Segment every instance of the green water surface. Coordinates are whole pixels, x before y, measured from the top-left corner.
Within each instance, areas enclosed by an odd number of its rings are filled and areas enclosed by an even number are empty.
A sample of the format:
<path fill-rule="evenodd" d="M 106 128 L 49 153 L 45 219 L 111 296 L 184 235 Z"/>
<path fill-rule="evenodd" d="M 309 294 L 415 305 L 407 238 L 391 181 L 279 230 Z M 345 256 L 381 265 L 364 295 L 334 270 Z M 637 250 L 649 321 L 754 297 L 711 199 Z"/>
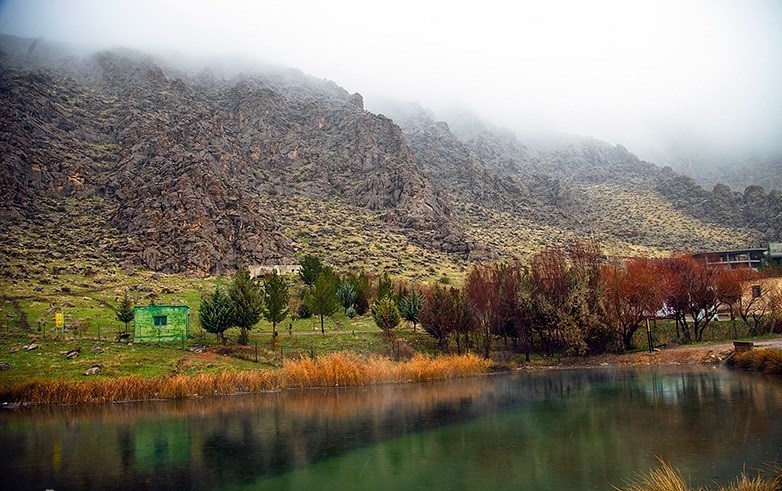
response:
<path fill-rule="evenodd" d="M 769 461 L 782 462 L 782 379 L 711 368 L 693 371 L 560 370 L 474 378 L 461 381 L 400 386 L 314 390 L 172 402 L 112 405 L 98 408 L 64 408 L 0 413 L 0 463 L 7 489 L 178 489 L 381 490 L 422 489 L 607 490 L 655 466 L 659 456 L 677 467 L 695 484 L 722 482 Z"/>

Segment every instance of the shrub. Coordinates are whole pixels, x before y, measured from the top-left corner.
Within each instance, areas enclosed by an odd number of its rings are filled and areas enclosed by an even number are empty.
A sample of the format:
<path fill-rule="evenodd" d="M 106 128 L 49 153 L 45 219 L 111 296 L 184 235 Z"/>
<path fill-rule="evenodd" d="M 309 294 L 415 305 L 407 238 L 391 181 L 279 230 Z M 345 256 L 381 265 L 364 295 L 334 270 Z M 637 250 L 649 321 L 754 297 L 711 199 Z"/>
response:
<path fill-rule="evenodd" d="M 297 314 L 298 318 L 303 319 L 308 319 L 312 317 L 312 314 L 310 310 L 305 303 L 301 303 L 298 308 L 297 310 Z"/>
<path fill-rule="evenodd" d="M 742 369 L 761 371 L 768 374 L 782 374 L 782 350 L 762 348 L 747 351 L 735 354 L 731 359 L 731 363 L 735 366 Z"/>

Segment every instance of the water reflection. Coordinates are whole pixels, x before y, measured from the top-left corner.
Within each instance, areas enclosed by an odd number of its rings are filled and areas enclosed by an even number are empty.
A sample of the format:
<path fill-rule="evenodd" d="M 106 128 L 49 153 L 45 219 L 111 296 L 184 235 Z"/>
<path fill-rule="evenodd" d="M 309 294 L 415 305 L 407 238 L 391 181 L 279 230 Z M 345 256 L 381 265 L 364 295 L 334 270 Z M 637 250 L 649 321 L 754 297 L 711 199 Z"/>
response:
<path fill-rule="evenodd" d="M 98 408 L 61 408 L 0 414 L 0 461 L 9 489 L 381 489 L 428 488 L 557 489 L 607 489 L 654 465 L 656 456 L 666 457 L 702 483 L 740 473 L 743 464 L 756 465 L 769 460 L 782 461 L 782 424 L 776 423 L 773 412 L 782 406 L 782 382 L 757 375 L 710 369 L 689 372 L 591 370 L 524 373 L 433 384 L 346 389 L 312 390 L 186 401 L 112 405 Z"/>

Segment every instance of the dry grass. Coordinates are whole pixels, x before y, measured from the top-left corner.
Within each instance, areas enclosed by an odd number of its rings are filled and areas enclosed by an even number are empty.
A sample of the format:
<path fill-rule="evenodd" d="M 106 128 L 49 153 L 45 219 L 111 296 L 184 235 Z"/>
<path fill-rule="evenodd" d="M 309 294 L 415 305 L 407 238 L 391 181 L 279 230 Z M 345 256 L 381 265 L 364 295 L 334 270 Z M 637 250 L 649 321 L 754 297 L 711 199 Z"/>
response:
<path fill-rule="evenodd" d="M 162 378 L 146 378 L 131 376 L 99 381 L 74 382 L 68 381 L 33 381 L 8 389 L 1 397 L 6 400 L 31 404 L 66 404 L 97 403 L 154 399 L 176 399 L 190 397 L 243 393 L 278 389 L 278 378 L 275 372 L 261 371 L 252 372 L 227 372 L 215 374 L 203 373 L 193 376 L 178 375 Z"/>
<path fill-rule="evenodd" d="M 621 243 L 642 244 L 663 250 L 691 250 L 710 249 L 717 250 L 739 247 L 743 244 L 756 243 L 759 239 L 757 231 L 705 223 L 678 210 L 666 199 L 655 192 L 639 188 L 629 188 L 613 184 L 585 185 L 584 191 L 589 198 L 594 210 L 593 222 L 603 224 L 596 232 L 600 241 L 607 243 L 616 243 L 622 251 L 626 244 Z M 693 234 L 692 230 L 697 230 L 698 234 Z M 630 255 L 625 252 L 619 255 Z"/>
<path fill-rule="evenodd" d="M 630 483 L 626 488 L 613 488 L 619 491 L 708 491 L 710 488 L 694 488 L 688 485 L 681 476 L 681 473 L 660 459 L 660 466 L 645 476 L 641 476 L 637 481 Z M 782 467 L 774 466 L 764 474 L 752 478 L 743 473 L 736 481 L 726 486 L 720 486 L 717 491 L 782 491 Z"/>
<path fill-rule="evenodd" d="M 621 491 L 688 491 L 691 489 L 682 478 L 679 472 L 661 459 L 660 460 L 660 467 L 652 470 L 648 476 L 641 477 L 639 481 L 632 483 L 627 487 Z"/>
<path fill-rule="evenodd" d="M 761 371 L 768 374 L 782 374 L 782 350 L 765 348 L 760 348 L 744 352 L 735 354 L 731 361 L 733 365 L 739 368 L 750 370 Z"/>
<path fill-rule="evenodd" d="M 123 377 L 99 381 L 32 381 L 12 387 L 0 393 L 0 400 L 30 404 L 73 404 L 154 399 L 177 399 L 181 398 L 258 392 L 288 388 L 349 386 L 429 381 L 455 378 L 488 373 L 489 362 L 473 355 L 432 357 L 419 355 L 407 362 L 397 363 L 380 356 L 365 358 L 350 353 L 342 352 L 321 357 L 300 359 L 286 362 L 281 370 L 228 371 L 220 373 L 201 373 L 193 376 L 177 375 L 155 378 L 144 378 L 136 376 Z"/>
<path fill-rule="evenodd" d="M 407 362 L 395 363 L 384 357 L 374 356 L 363 358 L 353 354 L 343 352 L 313 359 L 307 358 L 286 362 L 283 368 L 284 386 L 289 387 L 325 387 L 432 381 L 461 377 L 488 373 L 489 362 L 474 355 L 429 357 L 422 355 L 417 355 Z"/>

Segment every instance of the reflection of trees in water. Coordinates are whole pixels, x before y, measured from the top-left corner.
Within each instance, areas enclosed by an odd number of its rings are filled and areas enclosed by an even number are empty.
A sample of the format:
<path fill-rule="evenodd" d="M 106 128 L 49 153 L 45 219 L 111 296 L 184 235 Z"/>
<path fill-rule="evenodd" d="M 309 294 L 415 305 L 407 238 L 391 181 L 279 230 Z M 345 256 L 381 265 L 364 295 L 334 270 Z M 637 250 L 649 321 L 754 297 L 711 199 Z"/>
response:
<path fill-rule="evenodd" d="M 554 465 L 582 471 L 587 478 L 600 479 L 591 469 L 603 468 L 595 464 L 622 455 L 628 477 L 653 462 L 657 454 L 673 460 L 690 449 L 714 459 L 730 459 L 734 448 L 781 432 L 770 423 L 773 408 L 782 407 L 782 392 L 778 384 L 755 375 L 728 374 L 712 371 L 668 375 L 662 372 L 551 371 L 469 379 L 446 383 L 342 389 L 290 391 L 283 393 L 197 400 L 4 414 L 2 419 L 3 441 L 0 458 L 20 478 L 21 487 L 68 489 L 99 487 L 104 489 L 209 487 L 281 474 L 402 436 L 428 432 L 412 449 L 389 446 L 383 462 L 390 467 L 422 464 L 410 461 L 419 451 L 429 459 L 467 459 L 478 475 L 485 472 L 505 473 L 509 480 L 522 474 L 534 480 L 534 470 Z M 52 465 L 55 441 L 62 447 L 59 466 Z"/>

